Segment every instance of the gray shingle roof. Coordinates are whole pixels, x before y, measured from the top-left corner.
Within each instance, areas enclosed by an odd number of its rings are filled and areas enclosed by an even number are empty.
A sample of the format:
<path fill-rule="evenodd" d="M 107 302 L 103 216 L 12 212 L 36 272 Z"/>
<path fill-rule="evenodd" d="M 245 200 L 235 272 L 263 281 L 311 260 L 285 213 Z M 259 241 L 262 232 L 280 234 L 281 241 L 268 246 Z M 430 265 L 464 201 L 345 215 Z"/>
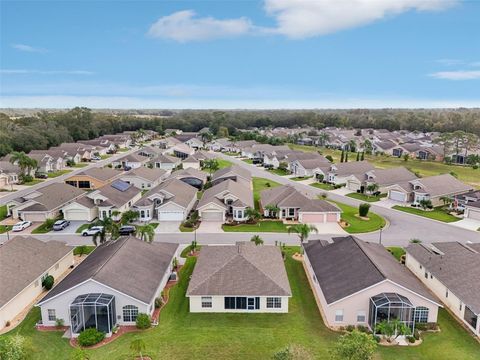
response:
<path fill-rule="evenodd" d="M 443 174 L 441 175 L 431 176 L 415 180 L 414 182 L 422 185 L 422 189 L 414 190 L 417 192 L 422 192 L 427 193 L 431 196 L 438 196 L 451 194 L 456 193 L 470 191 L 473 187 L 462 182 L 457 179 L 453 176 L 449 174 Z"/>
<path fill-rule="evenodd" d="M 168 202 L 172 202 L 179 205 L 185 209 L 192 201 L 196 197 L 197 189 L 189 185 L 182 181 L 175 178 L 169 178 L 163 182 L 147 192 L 141 199 L 137 201 L 134 205 L 139 206 L 145 206 L 150 205 L 154 202 L 148 198 L 154 194 L 163 192 L 167 192 L 173 195 L 171 198 L 164 200 L 164 205 Z"/>
<path fill-rule="evenodd" d="M 131 170 L 124 174 L 123 176 L 130 176 L 142 178 L 146 180 L 153 181 L 155 181 L 159 179 L 166 174 L 166 171 L 162 169 L 156 168 L 140 167 Z"/>
<path fill-rule="evenodd" d="M 80 172 L 78 174 L 72 175 L 74 176 L 85 175 L 103 181 L 108 181 L 113 179 L 117 177 L 123 173 L 124 172 L 108 168 L 91 168 Z M 68 177 L 67 180 L 68 182 Z"/>
<path fill-rule="evenodd" d="M 64 183 L 53 183 L 46 186 L 36 190 L 32 192 L 35 192 L 41 194 L 40 196 L 34 198 L 33 201 L 39 204 L 31 209 L 22 209 L 22 211 L 28 210 L 35 211 L 49 211 L 57 208 L 67 203 L 72 201 L 85 193 L 84 191 L 75 187 L 68 185 Z"/>
<path fill-rule="evenodd" d="M 328 304 L 332 303 L 387 279 L 392 281 L 434 302 L 438 300 L 425 288 L 423 284 L 380 245 L 362 241 L 352 236 L 333 238 L 333 243 L 327 245 L 318 241 L 309 241 L 305 246 L 305 251 L 309 259 L 326 300 Z"/>
<path fill-rule="evenodd" d="M 390 185 L 401 182 L 410 181 L 418 178 L 417 176 L 407 169 L 403 167 L 394 167 L 396 168 L 382 169 L 375 169 L 367 172 L 373 176 L 373 181 L 380 186 L 385 186 Z"/>
<path fill-rule="evenodd" d="M 432 243 L 434 248 L 427 245 L 419 244 L 411 244 L 407 247 L 406 251 L 422 265 L 429 272 L 442 283 L 476 314 L 480 314 L 480 244 L 464 245 L 458 242 L 448 242 L 444 243 Z"/>
<path fill-rule="evenodd" d="M 217 202 L 217 195 L 225 191 L 227 191 L 232 194 L 236 197 L 246 206 L 254 208 L 254 203 L 252 190 L 244 185 L 244 183 L 239 183 L 229 179 L 218 184 L 213 186 L 205 191 L 197 207 L 198 208 L 203 206 L 211 202 Z"/>
<path fill-rule="evenodd" d="M 369 171 L 374 170 L 374 166 L 367 161 L 351 161 L 353 162 L 336 163 L 335 166 L 336 170 L 331 171 L 340 176 L 344 176 L 361 174 L 362 175 Z"/>
<path fill-rule="evenodd" d="M 14 297 L 27 286 L 38 278 L 57 262 L 73 250 L 73 247 L 67 246 L 62 242 L 56 241 L 43 242 L 33 237 L 16 236 L 9 241 L 0 246 L 0 272 L 1 276 L 0 287 L 0 308 Z"/>
<path fill-rule="evenodd" d="M 265 245 L 257 246 L 252 243 L 239 243 L 234 246 L 203 246 L 187 290 L 187 296 L 204 295 L 259 296 L 291 296 L 291 291 L 281 252 L 278 247 Z"/>
<path fill-rule="evenodd" d="M 185 168 L 187 169 L 183 169 L 172 172 L 173 173 L 169 176 L 172 178 L 182 179 L 183 178 L 192 177 L 197 178 L 201 180 L 205 183 L 207 182 L 207 175 L 208 174 L 203 171 L 197 169 L 191 168 Z"/>
<path fill-rule="evenodd" d="M 119 207 L 122 206 L 130 201 L 142 191 L 131 184 L 127 184 L 121 180 L 117 180 L 113 183 L 110 183 L 105 185 L 97 190 L 100 194 L 108 199 L 107 201 L 112 205 Z M 117 183 L 124 184 L 128 185 L 128 187 L 125 191 L 121 191 L 113 186 Z M 106 202 L 102 202 L 99 206 L 106 205 Z"/>
<path fill-rule="evenodd" d="M 215 172 L 212 176 L 212 181 L 215 180 L 230 176 L 230 174 L 238 175 L 238 176 L 243 178 L 250 182 L 251 178 L 251 174 L 250 171 L 238 165 L 232 165 L 232 166 L 221 169 Z"/>
<path fill-rule="evenodd" d="M 158 242 L 148 243 L 132 237 L 122 237 L 115 241 L 106 243 L 98 247 L 81 263 L 44 297 L 39 303 L 42 303 L 54 297 L 87 280 L 92 279 L 141 301 L 148 304 L 155 295 L 158 287 L 165 273 L 169 271 L 171 261 L 178 248 L 178 244 Z"/>

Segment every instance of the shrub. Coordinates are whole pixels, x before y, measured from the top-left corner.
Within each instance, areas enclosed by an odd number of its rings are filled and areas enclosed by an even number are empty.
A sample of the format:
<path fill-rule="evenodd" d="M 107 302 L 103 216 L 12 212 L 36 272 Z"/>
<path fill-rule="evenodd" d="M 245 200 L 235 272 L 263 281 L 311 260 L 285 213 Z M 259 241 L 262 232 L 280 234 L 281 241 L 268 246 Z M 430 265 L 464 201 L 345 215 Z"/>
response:
<path fill-rule="evenodd" d="M 157 309 L 161 307 L 163 303 L 163 299 L 161 297 L 157 297 L 155 300 L 155 308 Z"/>
<path fill-rule="evenodd" d="M 52 275 L 49 275 L 43 280 L 42 284 L 43 288 L 44 286 L 46 290 L 50 290 L 53 287 L 54 283 L 54 277 Z"/>
<path fill-rule="evenodd" d="M 416 330 L 415 328 L 413 335 L 414 339 L 419 340 L 420 338 L 420 333 L 417 328 Z"/>
<path fill-rule="evenodd" d="M 370 331 L 368 327 L 363 325 L 357 325 L 357 327 L 356 327 L 358 331 L 365 333 L 370 333 Z"/>
<path fill-rule="evenodd" d="M 137 316 L 136 323 L 136 327 L 139 329 L 147 329 L 151 327 L 151 320 L 149 315 L 144 313 L 139 313 Z"/>
<path fill-rule="evenodd" d="M 359 205 L 359 215 L 362 217 L 366 217 L 368 214 L 370 208 L 370 204 L 364 203 L 363 203 Z"/>
<path fill-rule="evenodd" d="M 472 168 L 476 170 L 477 169 L 480 167 L 477 165 L 473 165 Z"/>
<path fill-rule="evenodd" d="M 57 318 L 55 322 L 55 325 L 58 327 L 63 327 L 64 325 L 64 319 L 58 318 Z"/>
<path fill-rule="evenodd" d="M 333 159 L 331 155 L 326 155 L 325 158 L 331 162 L 332 163 L 333 163 Z"/>
<path fill-rule="evenodd" d="M 94 328 L 90 328 L 81 332 L 77 339 L 80 346 L 92 346 L 99 343 L 100 342 L 105 338 L 105 333 L 101 332 Z"/>
<path fill-rule="evenodd" d="M 355 328 L 356 327 L 352 325 L 348 325 L 347 327 L 346 325 L 346 329 L 348 332 L 352 332 Z"/>
<path fill-rule="evenodd" d="M 381 337 L 377 335 L 374 336 L 374 337 L 377 343 L 379 343 L 381 341 Z"/>
<path fill-rule="evenodd" d="M 22 360 L 26 358 L 27 354 L 27 350 L 25 344 L 25 337 L 18 335 L 14 335 L 11 337 L 6 337 L 0 338 L 0 359 L 17 360 Z"/>
<path fill-rule="evenodd" d="M 408 336 L 407 339 L 409 343 L 415 343 L 416 340 L 415 337 L 411 336 Z"/>
<path fill-rule="evenodd" d="M 21 182 L 24 183 L 30 182 L 33 181 L 33 177 L 30 175 L 25 174 L 21 174 L 19 177 Z"/>

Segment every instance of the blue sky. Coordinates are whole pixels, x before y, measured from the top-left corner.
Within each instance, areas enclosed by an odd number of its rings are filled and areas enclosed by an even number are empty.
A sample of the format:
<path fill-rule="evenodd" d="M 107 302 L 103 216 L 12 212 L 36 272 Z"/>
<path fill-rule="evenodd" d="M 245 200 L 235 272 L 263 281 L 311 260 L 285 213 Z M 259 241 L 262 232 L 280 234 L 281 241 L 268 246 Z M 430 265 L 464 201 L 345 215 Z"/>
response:
<path fill-rule="evenodd" d="M 480 1 L 440 0 L 385 0 L 319 1 L 295 0 L 226 1 L 55 1 L 1 1 L 0 90 L 0 107 L 63 107 L 86 106 L 97 108 L 347 108 L 356 107 L 435 107 L 480 106 Z"/>

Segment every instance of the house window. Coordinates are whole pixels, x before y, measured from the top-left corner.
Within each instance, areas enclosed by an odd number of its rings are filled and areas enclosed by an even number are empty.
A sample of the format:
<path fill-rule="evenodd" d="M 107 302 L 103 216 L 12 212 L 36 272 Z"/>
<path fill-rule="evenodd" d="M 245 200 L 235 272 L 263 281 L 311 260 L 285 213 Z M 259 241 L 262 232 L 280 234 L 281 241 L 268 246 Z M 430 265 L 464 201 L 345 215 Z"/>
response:
<path fill-rule="evenodd" d="M 448 298 L 448 293 L 449 295 L 448 289 L 446 289 L 445 297 Z"/>
<path fill-rule="evenodd" d="M 366 322 L 366 312 L 364 311 L 358 311 L 357 314 L 357 322 L 362 323 Z"/>
<path fill-rule="evenodd" d="M 123 307 L 123 321 L 126 322 L 135 322 L 138 314 L 138 307 L 137 307 L 133 305 L 127 305 Z"/>
<path fill-rule="evenodd" d="M 145 211 L 143 210 L 141 210 L 140 215 L 141 213 L 140 217 L 143 218 L 145 217 Z"/>
<path fill-rule="evenodd" d="M 266 307 L 269 308 L 281 308 L 282 305 L 281 302 L 282 299 L 279 297 L 267 297 L 266 300 Z"/>
<path fill-rule="evenodd" d="M 294 216 L 295 214 L 295 209 L 293 208 L 289 208 L 289 216 Z"/>
<path fill-rule="evenodd" d="M 84 188 L 89 189 L 90 187 L 90 182 L 88 181 L 78 181 L 78 187 L 80 188 Z"/>
<path fill-rule="evenodd" d="M 48 314 L 48 320 L 51 321 L 56 321 L 57 317 L 56 319 L 56 310 L 54 309 L 49 309 L 47 310 Z"/>
<path fill-rule="evenodd" d="M 77 181 L 66 181 L 66 184 L 76 187 L 77 187 Z"/>
<path fill-rule="evenodd" d="M 424 275 L 427 280 L 428 278 L 428 272 L 425 271 Z"/>
<path fill-rule="evenodd" d="M 343 316 L 344 318 L 343 311 L 344 310 L 336 310 L 335 313 L 335 322 L 343 322 Z"/>
<path fill-rule="evenodd" d="M 429 309 L 425 307 L 418 307 L 415 309 L 414 320 L 417 323 L 427 323 L 428 321 Z"/>
<path fill-rule="evenodd" d="M 212 297 L 201 297 L 201 307 L 204 308 L 212 308 Z"/>
<path fill-rule="evenodd" d="M 225 297 L 224 300 L 224 308 L 227 309 L 235 309 L 236 307 L 236 298 L 234 297 Z"/>

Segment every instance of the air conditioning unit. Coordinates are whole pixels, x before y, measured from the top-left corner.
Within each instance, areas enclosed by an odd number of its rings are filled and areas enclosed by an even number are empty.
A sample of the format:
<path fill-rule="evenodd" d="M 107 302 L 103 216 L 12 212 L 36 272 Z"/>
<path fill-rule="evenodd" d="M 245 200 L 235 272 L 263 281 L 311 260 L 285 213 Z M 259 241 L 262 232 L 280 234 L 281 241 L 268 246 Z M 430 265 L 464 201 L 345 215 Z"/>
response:
<path fill-rule="evenodd" d="M 169 281 L 177 281 L 177 272 L 172 272 L 169 277 Z"/>

